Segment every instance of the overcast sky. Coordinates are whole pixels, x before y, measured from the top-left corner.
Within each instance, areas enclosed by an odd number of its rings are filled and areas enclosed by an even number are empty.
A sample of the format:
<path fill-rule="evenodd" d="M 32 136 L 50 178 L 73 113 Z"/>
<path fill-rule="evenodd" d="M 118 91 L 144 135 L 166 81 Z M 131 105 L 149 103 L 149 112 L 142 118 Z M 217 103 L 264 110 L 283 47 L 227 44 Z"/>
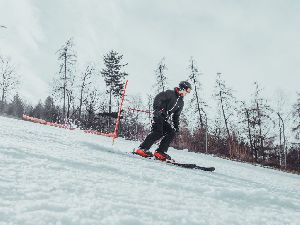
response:
<path fill-rule="evenodd" d="M 191 55 L 196 61 L 198 67 L 203 74 L 201 78 L 203 85 L 203 95 L 208 96 L 212 94 L 216 72 L 222 72 L 228 85 L 234 89 L 238 97 L 248 99 L 254 88 L 253 82 L 258 81 L 263 88 L 266 96 L 271 97 L 281 89 L 292 99 L 296 99 L 296 91 L 300 92 L 300 12 L 300 1 L 294 0 L 254 0 L 250 1 L 232 0 L 221 1 L 211 0 L 78 0 L 0 0 L 0 25 L 4 25 L 8 29 L 0 28 L 0 54 L 10 56 L 12 60 L 18 67 L 22 83 L 20 89 L 21 95 L 29 101 L 35 103 L 40 99 L 44 100 L 50 93 L 49 84 L 58 71 L 58 65 L 56 52 L 70 37 L 74 37 L 75 47 L 78 54 L 79 68 L 91 61 L 95 62 L 100 69 L 103 65 L 102 58 L 109 50 L 113 49 L 124 55 L 124 62 L 128 63 L 126 71 L 130 74 L 128 90 L 129 94 L 139 94 L 144 95 L 151 92 L 154 81 L 154 72 L 159 61 L 164 57 L 168 68 L 167 73 L 170 88 L 177 85 L 179 81 L 186 79 L 188 73 L 187 69 Z"/>

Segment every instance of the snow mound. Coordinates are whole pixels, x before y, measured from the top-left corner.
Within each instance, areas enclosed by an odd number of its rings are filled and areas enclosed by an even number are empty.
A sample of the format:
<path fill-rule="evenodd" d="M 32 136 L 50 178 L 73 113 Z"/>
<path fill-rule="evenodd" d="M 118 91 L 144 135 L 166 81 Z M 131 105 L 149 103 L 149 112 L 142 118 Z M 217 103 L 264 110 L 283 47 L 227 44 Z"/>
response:
<path fill-rule="evenodd" d="M 246 225 L 250 224 L 293 225 L 299 224 L 300 212 L 300 176 L 273 170 L 221 159 L 211 156 L 170 149 L 170 154 L 179 161 L 207 166 L 216 166 L 216 172 L 207 172 L 174 167 L 160 162 L 139 158 L 128 153 L 140 143 L 118 139 L 113 147 L 111 138 L 88 134 L 78 130 L 71 131 L 32 123 L 24 121 L 0 117 L 0 225 L 61 225 L 68 225 L 121 224 L 125 225 L 146 224 L 187 224 L 220 225 L 237 224 Z"/>

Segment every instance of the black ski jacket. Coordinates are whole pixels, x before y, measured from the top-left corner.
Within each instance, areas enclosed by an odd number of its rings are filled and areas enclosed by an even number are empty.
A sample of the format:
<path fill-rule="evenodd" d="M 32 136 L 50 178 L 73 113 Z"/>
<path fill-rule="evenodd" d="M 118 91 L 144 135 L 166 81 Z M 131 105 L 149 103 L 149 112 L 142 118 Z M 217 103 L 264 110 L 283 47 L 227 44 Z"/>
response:
<path fill-rule="evenodd" d="M 158 94 L 154 99 L 153 107 L 154 109 L 154 118 L 158 118 L 159 117 L 165 119 L 163 120 L 168 120 L 172 115 L 172 119 L 174 127 L 178 129 L 179 125 L 179 117 L 183 108 L 184 104 L 183 97 L 178 94 L 175 87 L 175 89 L 173 90 L 167 90 Z"/>

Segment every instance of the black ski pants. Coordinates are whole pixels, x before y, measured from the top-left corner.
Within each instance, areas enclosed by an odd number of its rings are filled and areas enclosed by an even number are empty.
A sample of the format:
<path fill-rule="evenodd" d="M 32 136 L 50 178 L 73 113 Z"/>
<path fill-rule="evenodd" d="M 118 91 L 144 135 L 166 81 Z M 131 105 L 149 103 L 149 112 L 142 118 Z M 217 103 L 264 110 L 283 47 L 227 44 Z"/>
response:
<path fill-rule="evenodd" d="M 168 149 L 170 144 L 174 138 L 175 136 L 175 131 L 169 123 L 163 118 L 154 118 L 152 125 L 151 132 L 142 143 L 141 142 L 140 148 L 144 149 L 149 150 L 154 143 L 161 138 L 163 138 L 162 139 L 157 150 L 157 151 L 162 152 L 167 152 Z"/>

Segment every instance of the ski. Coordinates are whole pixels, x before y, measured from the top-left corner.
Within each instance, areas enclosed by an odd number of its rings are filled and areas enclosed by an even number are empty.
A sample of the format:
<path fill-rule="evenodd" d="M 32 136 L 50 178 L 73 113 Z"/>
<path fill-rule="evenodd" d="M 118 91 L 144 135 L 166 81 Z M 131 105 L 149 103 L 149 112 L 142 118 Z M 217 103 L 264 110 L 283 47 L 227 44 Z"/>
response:
<path fill-rule="evenodd" d="M 215 170 L 215 167 L 208 167 L 200 166 L 195 164 L 185 163 L 180 163 L 173 160 L 169 160 L 163 161 L 159 160 L 157 161 L 164 162 L 169 165 L 172 165 L 184 168 L 191 169 L 207 171 L 209 171 L 211 172 Z M 155 157 L 144 157 L 138 154 L 133 151 L 134 152 L 130 152 L 133 154 L 138 156 L 142 158 L 156 160 Z"/>
<path fill-rule="evenodd" d="M 191 169 L 197 169 L 205 171 L 211 171 L 211 172 L 215 170 L 215 167 L 207 167 L 199 166 L 195 164 L 184 163 L 180 163 L 171 161 L 166 161 L 166 163 L 181 167 Z"/>

